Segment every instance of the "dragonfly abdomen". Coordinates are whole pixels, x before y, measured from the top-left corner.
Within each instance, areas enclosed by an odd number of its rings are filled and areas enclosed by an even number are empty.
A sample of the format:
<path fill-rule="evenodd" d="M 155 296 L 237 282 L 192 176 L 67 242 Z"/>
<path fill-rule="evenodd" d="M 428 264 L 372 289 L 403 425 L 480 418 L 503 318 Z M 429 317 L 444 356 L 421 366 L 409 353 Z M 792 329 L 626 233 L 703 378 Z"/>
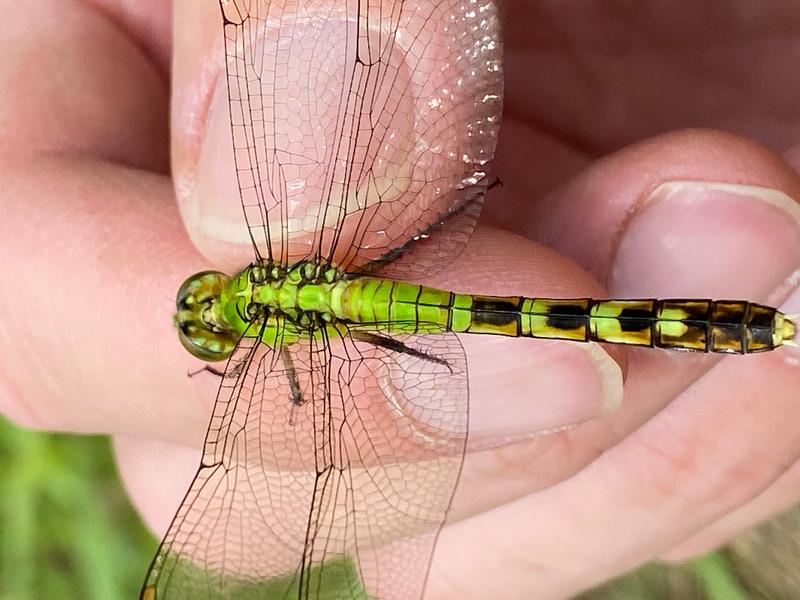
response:
<path fill-rule="evenodd" d="M 605 342 L 618 344 L 721 353 L 753 353 L 771 350 L 792 340 L 796 332 L 794 323 L 774 308 L 744 301 L 680 299 L 655 299 L 625 300 L 503 298 L 474 297 L 471 312 L 471 322 L 466 332 L 511 335 L 542 338 Z M 514 307 L 507 311 L 501 306 Z"/>
<path fill-rule="evenodd" d="M 774 308 L 744 301 L 693 299 L 639 299 L 635 300 L 557 299 L 467 295 L 407 283 L 376 279 L 360 279 L 348 283 L 344 298 L 345 314 L 340 316 L 360 322 L 378 322 L 387 324 L 390 330 L 398 332 L 436 329 L 464 333 L 559 339 L 587 342 L 591 341 L 640 346 L 722 353 L 753 353 L 767 351 L 792 342 L 796 332 L 795 324 Z"/>

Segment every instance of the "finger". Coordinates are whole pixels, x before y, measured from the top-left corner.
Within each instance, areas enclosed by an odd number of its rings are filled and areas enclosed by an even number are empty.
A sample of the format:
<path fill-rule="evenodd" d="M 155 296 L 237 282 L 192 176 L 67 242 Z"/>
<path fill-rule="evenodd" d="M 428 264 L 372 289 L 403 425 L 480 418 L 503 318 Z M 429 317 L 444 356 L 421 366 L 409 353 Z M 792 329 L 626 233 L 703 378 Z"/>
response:
<path fill-rule="evenodd" d="M 777 157 L 742 138 L 710 132 L 684 132 L 647 141 L 600 161 L 565 189 L 562 196 L 538 222 L 541 235 L 608 284 L 610 294 L 623 297 L 695 297 L 740 298 L 779 304 L 790 292 L 792 275 L 800 261 L 800 212 L 794 199 L 800 194 L 796 173 Z M 618 426 L 630 431 L 648 418 L 713 364 L 718 359 L 635 350 L 629 355 L 626 422 L 618 421 Z M 588 215 L 581 220 L 570 216 Z"/>
<path fill-rule="evenodd" d="M 4 57 L 0 67 L 0 84 L 4 90 L 14 90 L 0 96 L 0 110 L 5 115 L 3 134 L 0 144 L 3 155 L 10 158 L 40 154 L 88 156 L 137 168 L 166 172 L 168 166 L 166 88 L 153 67 L 121 32 L 94 10 L 80 4 L 20 3 L 6 2 L 17 26 L 4 29 L 0 36 Z M 130 88 L 133 81 L 138 88 Z"/>
<path fill-rule="evenodd" d="M 783 107 L 793 105 L 798 92 L 791 52 L 777 50 L 780 41 L 770 36 L 799 7 L 790 0 L 765 5 L 758 18 L 729 11 L 724 17 L 706 6 L 698 6 L 693 15 L 694 29 L 661 13 L 656 3 L 640 13 L 613 10 L 593 11 L 584 5 L 515 2 L 503 11 L 505 106 L 496 172 L 506 185 L 494 196 L 503 198 L 486 206 L 496 226 L 524 234 L 532 221 L 520 218 L 520 210 L 527 208 L 534 217 L 538 199 L 570 179 L 590 162 L 639 140 L 689 127 L 713 128 L 734 132 L 758 141 L 797 165 L 798 119 L 787 115 Z M 620 30 L 625 32 L 628 52 L 622 60 L 616 50 Z M 767 46 L 748 43 L 754 36 L 772 40 Z M 676 93 L 692 101 L 675 104 Z M 731 64 L 741 65 L 734 75 L 727 71 Z M 523 205 L 506 210 L 515 200 Z M 726 86 L 719 86 L 723 72 Z"/>
<path fill-rule="evenodd" d="M 113 430 L 126 420 L 138 421 L 140 431 L 151 426 L 140 403 L 143 396 L 157 403 L 176 394 L 175 386 L 156 372 L 157 352 L 163 347 L 168 358 L 175 336 L 169 325 L 174 288 L 186 271 L 200 266 L 178 222 L 167 179 L 138 169 L 167 170 L 166 92 L 154 69 L 117 29 L 84 5 L 27 3 L 14 8 L 17 27 L 3 30 L 4 61 L 0 67 L 3 88 L 16 90 L 0 99 L 6 119 L 0 173 L 4 195 L 4 217 L 0 225 L 3 252 L 2 327 L 2 411 L 20 423 L 47 428 L 81 431 Z M 43 73 L 58 73 L 58 77 L 20 77 L 34 65 Z M 185 369 L 185 358 L 177 349 L 171 356 L 182 360 L 171 368 Z"/>
<path fill-rule="evenodd" d="M 742 369 L 742 361 L 725 360 L 641 428 L 567 481 L 447 528 L 441 536 L 431 575 L 428 598 L 487 597 L 500 581 L 512 582 L 507 598 L 560 598 L 569 596 L 650 559 L 759 494 L 777 479 L 800 456 L 800 433 L 785 424 L 795 405 L 796 374 L 794 366 L 778 353 L 756 357 L 759 369 Z M 720 379 L 728 384 L 720 389 Z"/>
<path fill-rule="evenodd" d="M 7 163 L 3 181 L 11 199 L 2 228 L 7 244 L 3 314 L 19 314 L 15 307 L 24 297 L 25 318 L 8 319 L 3 332 L 8 352 L 4 365 L 8 403 L 4 411 L 23 423 L 52 429 L 121 432 L 199 446 L 219 381 L 209 376 L 187 379 L 186 374 L 202 365 L 182 350 L 171 325 L 174 291 L 186 274 L 201 270 L 205 266 L 186 241 L 169 200 L 169 184 L 165 180 L 106 165 L 54 161 L 21 165 Z M 546 376 L 555 360 L 540 354 L 541 381 L 524 361 L 505 366 L 504 372 L 525 371 L 525 375 L 511 376 L 504 390 L 509 396 L 526 397 L 532 381 L 563 398 L 552 410 L 533 410 L 525 418 L 507 413 L 505 427 L 490 410 L 496 403 L 495 391 L 475 385 L 474 406 L 493 419 L 483 434 L 490 439 L 527 435 L 542 429 L 593 416 L 614 406 L 619 395 L 619 374 L 598 366 L 603 362 L 580 347 L 565 351 L 553 345 L 557 355 L 573 357 L 549 384 Z M 570 269 L 569 265 L 556 260 L 542 261 L 532 247 L 512 270 L 506 260 L 496 274 L 536 282 L 557 281 L 560 289 L 584 296 L 592 284 L 580 270 Z M 471 361 L 499 373 L 502 356 L 495 354 Z M 490 257 L 493 240 L 489 234 L 477 254 Z M 506 252 L 517 252 L 521 246 L 513 241 L 505 243 Z M 13 236 L 32 222 L 31 236 Z M 47 282 L 47 295 L 40 292 L 42 281 Z M 478 270 L 470 273 L 482 284 Z M 271 398 L 270 402 L 283 402 L 286 398 Z M 536 287 L 545 292 L 549 289 L 538 283 Z M 536 291 L 530 285 L 521 292 Z"/>
<path fill-rule="evenodd" d="M 0 180 L 8 196 L 5 217 L 0 225 L 5 259 L 0 270 L 8 283 L 2 289 L 3 353 L 4 413 L 22 424 L 43 428 L 87 432 L 135 430 L 142 433 L 162 427 L 162 435 L 184 436 L 186 429 L 201 434 L 205 425 L 190 409 L 198 399 L 201 382 L 184 377 L 191 362 L 176 342 L 171 322 L 175 289 L 185 274 L 203 266 L 186 237 L 173 203 L 168 179 L 89 160 L 41 157 L 24 163 L 4 162 L 0 171 Z M 184 405 L 173 398 L 188 398 Z"/>
<path fill-rule="evenodd" d="M 467 353 L 470 390 L 470 448 L 474 451 L 530 438 L 539 433 L 583 421 L 617 409 L 621 403 L 620 370 L 602 349 L 591 345 L 531 339 L 464 335 L 459 338 Z M 460 292 L 487 294 L 510 294 L 531 297 L 583 297 L 599 293 L 599 288 L 584 272 L 551 251 L 504 232 L 479 228 L 465 250 L 448 268 L 425 283 Z M 623 356 L 615 352 L 616 361 L 621 361 Z M 554 402 L 545 402 L 551 398 L 558 399 Z"/>
<path fill-rule="evenodd" d="M 196 473 L 201 457 L 201 451 L 197 448 L 160 441 L 124 435 L 114 435 L 112 441 L 120 477 L 130 497 L 146 524 L 159 536 L 163 535 L 167 530 Z"/>
<path fill-rule="evenodd" d="M 624 230 L 612 271 L 611 289 L 619 296 L 674 295 L 671 290 L 677 285 L 678 295 L 707 295 L 757 297 L 777 305 L 791 287 L 798 258 L 795 229 L 797 206 L 782 192 L 752 186 L 702 185 L 679 184 L 683 197 L 673 192 L 667 194 L 669 200 L 642 218 L 648 209 L 638 209 Z M 688 379 L 666 356 L 640 355 L 633 358 L 626 393 L 626 407 L 638 406 L 645 410 L 627 425 L 618 420 L 620 428 L 632 427 L 657 410 L 674 392 L 673 384 Z M 766 518 L 797 500 L 795 495 L 785 483 L 765 491 L 751 506 L 739 509 L 669 554 L 671 558 L 684 556 L 688 552 L 703 552 L 728 540 L 735 532 Z M 765 163 L 763 152 L 749 143 L 734 139 L 726 147 L 742 156 L 729 157 L 707 148 L 700 154 L 712 156 L 711 167 L 716 177 L 735 178 L 738 174 L 726 172 L 725 165 L 747 161 L 752 170 L 751 181 L 782 183 L 787 191 L 795 189 L 793 174 L 772 157 Z M 671 222 L 672 229 L 685 231 L 686 247 L 667 250 L 658 241 Z M 651 163 L 645 170 L 658 176 L 659 166 Z M 758 365 L 746 362 L 743 368 L 759 369 Z M 692 247 L 692 230 L 698 243 Z M 707 292 L 716 285 L 718 292 Z M 640 376 L 644 360 L 647 367 Z M 707 214 L 702 204 L 711 208 Z M 696 268 L 697 264 L 709 267 Z"/>
<path fill-rule="evenodd" d="M 799 90 L 790 53 L 779 50 L 782 37 L 773 35 L 787 22 L 796 23 L 800 8 L 790 0 L 781 0 L 762 7 L 757 16 L 730 11 L 720 14 L 708 5 L 697 6 L 690 26 L 663 10 L 657 2 L 645 2 L 641 13 L 622 10 L 597 10 L 603 3 L 574 4 L 508 3 L 504 23 L 508 111 L 573 147 L 596 157 L 658 133 L 697 126 L 733 131 L 760 141 L 778 153 L 797 140 L 798 126 L 796 115 L 787 115 L 784 106 L 793 106 Z M 627 52 L 622 59 L 616 50 L 623 35 Z M 770 39 L 770 44 L 751 44 L 752 39 Z M 538 159 L 557 169 L 551 158 L 544 156 Z M 734 74 L 729 69 L 731 64 L 740 65 Z M 678 95 L 688 101 L 674 102 Z"/>
<path fill-rule="evenodd" d="M 176 28 L 192 31 L 193 35 L 185 37 L 185 43 L 176 49 L 175 74 L 177 88 L 192 90 L 175 96 L 174 108 L 177 126 L 173 138 L 176 149 L 175 171 L 184 217 L 190 234 L 198 247 L 215 262 L 238 267 L 254 258 L 242 217 L 231 144 L 231 118 L 227 107 L 228 85 L 220 58 L 225 54 L 221 32 L 212 30 L 211 26 L 221 29 L 221 15 L 208 4 L 198 11 L 194 5 L 178 3 L 176 7 Z M 568 399 L 582 397 L 574 391 L 557 395 L 564 398 L 559 407 L 560 414 L 553 418 L 554 410 L 534 410 L 533 403 L 525 403 L 529 418 L 515 417 L 516 427 L 527 435 L 542 428 L 550 428 L 586 418 Z M 483 342 L 475 342 L 467 351 L 477 357 L 472 363 L 491 369 L 508 342 L 501 341 Z M 289 85 L 279 77 L 274 83 L 286 98 L 275 97 L 276 110 L 293 98 L 302 105 L 313 103 L 323 90 L 300 90 L 297 84 Z M 575 382 L 578 390 L 586 378 L 557 378 L 551 376 L 526 380 L 508 377 L 512 383 L 502 389 L 511 398 L 520 396 L 511 392 L 523 386 L 530 394 L 531 382 L 539 383 L 543 395 L 553 395 L 557 390 L 543 388 L 551 381 Z M 604 367 L 604 377 L 595 379 L 594 391 L 584 395 L 595 414 L 599 407 L 598 394 L 609 397 L 618 392 L 618 386 L 604 384 L 616 375 Z M 572 355 L 580 358 L 566 362 L 570 366 L 579 360 L 585 373 L 596 374 L 603 357 L 587 361 L 586 353 L 594 350 L 559 350 L 558 356 Z M 499 419 L 489 410 L 481 418 L 479 398 L 495 396 L 499 389 L 480 391 L 480 383 L 474 385 L 472 409 L 477 421 L 488 424 L 490 418 Z M 288 211 L 302 210 L 314 193 L 308 192 L 284 201 Z M 556 355 L 539 352 L 541 371 L 556 372 L 552 365 L 564 362 L 545 358 Z M 523 344 L 517 344 L 514 355 L 517 359 L 515 370 L 519 372 L 525 356 Z M 547 280 L 547 278 L 519 278 L 528 268 L 521 264 L 514 273 L 514 277 L 527 281 Z M 293 15 L 287 11 L 282 22 L 291 37 Z M 508 268 L 496 269 L 499 282 L 509 281 Z M 292 124 L 307 139 L 304 127 L 318 127 L 318 123 Z M 210 63 L 217 72 L 212 76 L 207 75 L 208 70 L 200 67 Z M 486 293 L 491 293 L 490 281 L 484 279 L 481 283 Z M 330 35 L 339 30 L 335 27 L 313 35 Z M 276 133 L 275 140 L 285 146 L 289 142 Z M 322 113 L 323 131 L 330 129 L 323 124 L 326 118 L 338 116 Z M 480 427 L 473 427 L 474 439 L 478 444 Z M 470 281 L 468 276 L 460 278 L 461 290 Z M 326 44 L 326 56 L 338 54 Z M 182 124 L 180 115 L 189 115 L 189 120 Z M 236 74 L 237 64 L 231 63 L 232 72 Z M 228 37 L 234 35 L 234 29 L 229 26 Z M 525 293 L 527 289 L 518 287 L 516 293 Z M 606 404 L 613 407 L 617 402 L 613 399 Z M 386 161 L 376 159 L 374 164 L 379 165 Z M 315 85 L 320 85 L 321 79 L 314 78 Z M 442 173 L 444 182 L 448 180 L 447 173 Z M 184 41 L 179 32 L 175 38 Z M 403 59 L 411 61 L 411 53 Z M 240 80 L 234 79 L 234 89 Z M 507 284 L 497 289 L 509 289 Z M 421 99 L 411 98 L 412 104 Z M 417 133 L 412 126 L 409 131 Z"/>
<path fill-rule="evenodd" d="M 666 183 L 687 181 L 729 184 L 777 190 L 792 198 L 800 197 L 800 184 L 796 173 L 778 157 L 757 144 L 743 138 L 722 132 L 699 130 L 689 130 L 649 139 L 602 159 L 561 190 L 551 195 L 546 201 L 545 219 L 528 219 L 530 237 L 543 242 L 576 261 L 601 281 L 611 285 L 615 284 L 615 259 L 625 232 L 625 225 L 648 201 L 653 192 Z M 670 231 L 673 225 L 686 226 L 689 215 L 677 209 L 664 225 L 664 231 Z M 693 231 L 696 241 L 691 249 L 703 252 L 713 251 L 701 236 L 702 232 Z M 694 288 L 709 274 L 709 269 L 695 270 Z M 593 219 L 575 220 L 575 214 L 593 214 Z M 682 240 L 682 247 L 692 241 Z M 729 243 L 729 251 L 737 251 Z M 605 207 L 602 211 L 597 210 L 598 205 Z M 702 261 L 706 256 L 700 255 L 698 262 Z M 654 244 L 651 253 L 659 248 Z"/>

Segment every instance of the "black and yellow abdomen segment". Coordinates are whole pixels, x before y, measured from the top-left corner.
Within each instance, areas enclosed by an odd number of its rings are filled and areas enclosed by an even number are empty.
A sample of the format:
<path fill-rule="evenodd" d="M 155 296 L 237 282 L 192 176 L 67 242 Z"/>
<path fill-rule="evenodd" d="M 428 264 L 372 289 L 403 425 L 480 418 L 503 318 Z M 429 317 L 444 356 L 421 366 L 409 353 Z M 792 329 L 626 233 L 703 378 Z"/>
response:
<path fill-rule="evenodd" d="M 628 345 L 724 353 L 757 353 L 792 343 L 797 332 L 795 323 L 774 308 L 744 301 L 687 299 L 637 300 L 555 299 L 467 295 L 396 281 L 364 278 L 347 281 L 340 288 L 331 304 L 334 314 L 341 319 L 363 323 L 379 323 L 394 332 L 434 331 L 572 340 L 582 342 L 594 341 Z"/>
<path fill-rule="evenodd" d="M 774 308 L 742 301 L 685 300 L 681 299 L 655 300 L 605 300 L 583 299 L 569 300 L 549 299 L 510 298 L 495 300 L 495 306 L 513 306 L 519 317 L 512 320 L 507 318 L 508 313 L 486 312 L 487 300 L 481 298 L 472 310 L 473 322 L 466 332 L 511 335 L 516 328 L 518 336 L 602 342 L 629 345 L 723 353 L 753 353 L 771 350 L 792 340 L 796 333 L 794 324 Z"/>

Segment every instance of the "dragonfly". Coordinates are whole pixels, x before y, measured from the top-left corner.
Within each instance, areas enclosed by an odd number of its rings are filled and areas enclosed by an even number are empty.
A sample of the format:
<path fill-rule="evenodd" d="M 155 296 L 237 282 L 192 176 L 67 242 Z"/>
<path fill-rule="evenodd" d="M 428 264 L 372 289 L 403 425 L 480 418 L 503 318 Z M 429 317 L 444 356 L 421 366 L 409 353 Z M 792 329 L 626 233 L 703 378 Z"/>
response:
<path fill-rule="evenodd" d="M 436 542 L 458 483 L 468 437 L 469 395 L 466 358 L 459 336 L 492 335 L 609 343 L 673 350 L 739 354 L 759 353 L 795 343 L 796 321 L 771 307 L 741 300 L 538 298 L 461 294 L 413 283 L 446 267 L 468 242 L 486 195 L 502 110 L 502 45 L 497 10 L 491 0 L 220 0 L 234 168 L 246 230 L 254 250 L 251 264 L 233 276 L 210 270 L 191 276 L 179 287 L 175 323 L 182 345 L 207 364 L 226 360 L 198 471 L 153 560 L 140 599 L 412 600 L 422 598 Z"/>

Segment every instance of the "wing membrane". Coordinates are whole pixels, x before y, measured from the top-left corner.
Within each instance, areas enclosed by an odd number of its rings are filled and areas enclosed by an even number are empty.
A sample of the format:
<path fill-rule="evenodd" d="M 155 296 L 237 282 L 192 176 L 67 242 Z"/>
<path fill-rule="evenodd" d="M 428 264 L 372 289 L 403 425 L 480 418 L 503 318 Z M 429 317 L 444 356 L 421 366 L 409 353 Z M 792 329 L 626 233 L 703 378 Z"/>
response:
<path fill-rule="evenodd" d="M 470 231 L 478 212 L 462 210 L 465 204 L 480 206 L 499 127 L 502 94 L 499 29 L 492 2 L 467 3 L 451 0 L 311 0 L 301 3 L 285 0 L 222 0 L 234 155 L 244 213 L 257 255 L 284 264 L 307 258 L 335 264 L 352 271 L 402 247 L 418 233 L 430 229 L 454 214 L 471 214 Z M 426 243 L 430 264 L 419 268 L 422 273 L 448 263 L 467 241 L 462 222 L 451 237 L 447 227 L 437 228 L 441 243 Z M 403 272 L 414 272 L 410 263 Z"/>
<path fill-rule="evenodd" d="M 198 473 L 165 538 L 150 571 L 143 597 L 157 599 L 259 599 L 406 600 L 421 597 L 434 544 L 455 488 L 463 456 L 467 422 L 466 363 L 456 336 L 439 334 L 397 337 L 403 347 L 415 349 L 412 355 L 367 343 L 354 336 L 328 339 L 324 330 L 316 337 L 276 352 L 248 337 L 242 339 L 222 381 Z M 291 388 L 300 388 L 300 403 Z"/>

